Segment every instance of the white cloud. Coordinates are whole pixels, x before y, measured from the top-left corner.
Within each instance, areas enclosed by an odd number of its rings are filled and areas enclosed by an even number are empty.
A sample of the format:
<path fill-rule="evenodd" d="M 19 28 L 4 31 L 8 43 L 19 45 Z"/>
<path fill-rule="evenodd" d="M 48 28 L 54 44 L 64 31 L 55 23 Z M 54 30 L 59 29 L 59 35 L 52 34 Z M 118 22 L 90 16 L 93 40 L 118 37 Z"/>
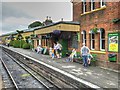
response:
<path fill-rule="evenodd" d="M 2 33 L 9 33 L 11 31 L 16 31 L 16 29 L 22 29 L 22 30 L 27 28 L 29 24 L 33 22 L 34 21 L 38 20 L 42 22 L 46 19 L 46 16 L 50 16 L 52 18 L 53 22 L 59 21 L 62 18 L 67 21 L 70 20 L 72 20 L 72 6 L 70 2 L 64 3 L 50 2 L 46 3 L 44 2 L 38 3 L 32 2 L 32 4 L 29 0 L 29 2 L 3 2 L 2 5 L 2 11 L 3 9 L 2 16 L 3 16 L 2 19 L 2 24 L 3 22 L 2 29 Z"/>
<path fill-rule="evenodd" d="M 34 20 L 32 19 L 22 17 L 20 18 L 13 17 L 9 17 L 7 18 L 3 21 L 3 25 L 4 23 L 15 24 L 19 24 L 19 25 L 31 23 L 30 22 Z"/>

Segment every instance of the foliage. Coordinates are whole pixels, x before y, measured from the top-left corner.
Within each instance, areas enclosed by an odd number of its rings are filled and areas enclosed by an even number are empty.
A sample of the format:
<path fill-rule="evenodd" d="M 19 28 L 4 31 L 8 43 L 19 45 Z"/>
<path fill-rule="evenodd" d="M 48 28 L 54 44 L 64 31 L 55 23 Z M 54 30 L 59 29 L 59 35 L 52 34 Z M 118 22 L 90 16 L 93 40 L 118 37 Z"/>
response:
<path fill-rule="evenodd" d="M 9 46 L 13 46 L 14 41 L 12 39 L 9 44 L 11 45 Z"/>
<path fill-rule="evenodd" d="M 22 49 L 23 44 L 26 43 L 25 40 L 20 40 L 18 41 L 22 44 L 19 44 L 22 46 L 20 46 Z"/>
<path fill-rule="evenodd" d="M 116 18 L 111 21 L 114 23 L 116 23 L 120 21 L 120 19 L 118 18 Z"/>
<path fill-rule="evenodd" d="M 32 28 L 44 25 L 39 21 L 36 21 L 34 22 L 29 25 L 28 24 L 28 28 Z"/>
<path fill-rule="evenodd" d="M 98 61 L 97 60 L 97 54 L 92 54 L 93 58 L 91 61 L 92 62 Z"/>
<path fill-rule="evenodd" d="M 24 33 L 22 32 L 24 31 L 17 30 L 15 31 L 19 33 L 18 34 Z"/>
<path fill-rule="evenodd" d="M 22 47 L 24 49 L 30 49 L 30 44 L 28 43 L 24 43 Z"/>
<path fill-rule="evenodd" d="M 16 48 L 21 48 L 22 46 L 25 42 L 24 40 L 14 40 L 13 43 L 13 47 Z"/>
<path fill-rule="evenodd" d="M 96 34 L 98 32 L 98 28 L 94 28 L 93 27 L 92 32 Z"/>
<path fill-rule="evenodd" d="M 22 35 L 21 34 L 17 36 L 16 39 L 19 40 L 23 39 Z"/>
<path fill-rule="evenodd" d="M 26 36 L 25 39 L 29 39 L 30 37 L 31 36 Z"/>
<path fill-rule="evenodd" d="M 19 40 L 14 40 L 13 45 L 14 48 L 20 48 L 20 44 Z"/>
<path fill-rule="evenodd" d="M 29 40 L 30 36 L 26 36 L 25 38 L 27 43 L 28 43 L 28 38 Z"/>
<path fill-rule="evenodd" d="M 17 30 L 15 31 L 18 32 L 18 37 L 17 35 L 16 39 L 19 40 L 23 39 L 23 36 L 20 34 L 24 32 L 23 31 Z"/>
<path fill-rule="evenodd" d="M 30 49 L 34 48 L 34 46 L 30 44 Z"/>
<path fill-rule="evenodd" d="M 35 34 L 32 34 L 30 35 L 31 39 L 39 37 Z"/>

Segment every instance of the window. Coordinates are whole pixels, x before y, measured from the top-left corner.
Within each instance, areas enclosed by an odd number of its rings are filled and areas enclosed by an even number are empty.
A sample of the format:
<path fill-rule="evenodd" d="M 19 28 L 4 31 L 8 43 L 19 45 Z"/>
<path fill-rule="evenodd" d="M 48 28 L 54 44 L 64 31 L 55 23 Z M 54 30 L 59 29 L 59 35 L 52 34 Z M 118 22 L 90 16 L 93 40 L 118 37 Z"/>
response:
<path fill-rule="evenodd" d="M 86 31 L 84 30 L 81 32 L 82 36 L 82 43 L 85 43 L 86 46 Z"/>
<path fill-rule="evenodd" d="M 94 50 L 95 48 L 95 34 L 93 33 L 91 33 L 91 50 Z"/>
<path fill-rule="evenodd" d="M 39 40 L 37 40 L 37 47 L 39 44 Z"/>
<path fill-rule="evenodd" d="M 86 11 L 86 0 L 83 0 L 82 4 L 83 6 L 82 5 L 83 9 L 83 13 L 87 12 Z"/>
<path fill-rule="evenodd" d="M 91 0 L 91 10 L 94 10 L 95 8 L 95 1 L 93 0 Z"/>
<path fill-rule="evenodd" d="M 100 0 L 100 7 L 102 7 L 106 5 L 105 0 Z"/>
<path fill-rule="evenodd" d="M 100 50 L 105 50 L 105 31 L 102 27 L 100 30 Z"/>

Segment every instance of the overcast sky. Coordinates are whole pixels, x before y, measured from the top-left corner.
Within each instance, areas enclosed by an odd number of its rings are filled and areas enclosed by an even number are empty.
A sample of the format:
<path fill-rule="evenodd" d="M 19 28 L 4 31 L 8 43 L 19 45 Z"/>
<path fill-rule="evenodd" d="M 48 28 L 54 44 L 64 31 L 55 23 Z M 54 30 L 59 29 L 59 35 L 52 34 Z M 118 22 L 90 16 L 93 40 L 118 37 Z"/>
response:
<path fill-rule="evenodd" d="M 7 0 L 4 0 L 4 2 L 0 3 L 0 9 L 2 8 L 2 10 L 1 9 L 0 11 L 3 11 L 2 12 L 2 17 L 0 17 L 0 23 L 2 23 L 2 25 L 0 25 L 0 30 L 1 28 L 0 35 L 1 33 L 4 34 L 12 31 L 16 31 L 18 29 L 23 30 L 21 29 L 26 29 L 28 25 L 34 21 L 38 20 L 42 22 L 46 19 L 46 15 L 47 16 L 51 17 L 54 22 L 60 21 L 62 17 L 64 19 L 62 20 L 68 21 L 72 21 L 72 3 L 70 1 L 72 0 L 56 0 L 58 2 L 54 2 L 55 0 L 44 0 L 44 2 L 33 2 L 33 1 L 37 1 L 35 0 L 31 0 L 32 2 L 17 2 L 19 0 L 17 0 L 14 2 L 15 0 L 8 0 L 13 2 L 8 2 Z M 26 1 L 28 0 L 23 0 Z"/>

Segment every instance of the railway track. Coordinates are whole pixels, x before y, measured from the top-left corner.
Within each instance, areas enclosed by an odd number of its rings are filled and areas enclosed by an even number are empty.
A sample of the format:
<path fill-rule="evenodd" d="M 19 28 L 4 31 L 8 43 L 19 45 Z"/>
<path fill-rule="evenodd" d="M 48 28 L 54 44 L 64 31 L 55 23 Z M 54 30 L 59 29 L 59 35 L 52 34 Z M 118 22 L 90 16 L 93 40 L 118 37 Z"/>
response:
<path fill-rule="evenodd" d="M 17 89 L 15 90 L 19 90 L 21 88 L 40 88 L 46 90 L 56 90 L 60 89 L 58 87 L 54 85 L 50 82 L 38 74 L 38 73 L 31 69 L 27 66 L 24 64 L 19 62 L 15 59 L 6 53 L 4 52 L 2 52 L 2 56 L 3 55 L 1 59 L 1 61 L 6 71 L 10 78 L 11 82 L 12 81 L 11 85 L 12 83 L 12 88 Z"/>

